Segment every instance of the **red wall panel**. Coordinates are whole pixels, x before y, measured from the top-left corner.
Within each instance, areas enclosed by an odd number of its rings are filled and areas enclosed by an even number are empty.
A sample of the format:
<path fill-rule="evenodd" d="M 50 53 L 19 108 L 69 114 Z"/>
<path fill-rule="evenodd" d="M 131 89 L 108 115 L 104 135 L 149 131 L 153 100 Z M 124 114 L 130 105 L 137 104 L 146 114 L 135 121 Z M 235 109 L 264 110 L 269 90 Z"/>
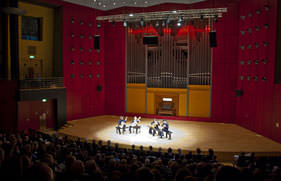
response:
<path fill-rule="evenodd" d="M 96 16 L 101 15 L 102 12 L 97 10 L 72 4 L 64 3 L 63 6 L 63 63 L 64 81 L 67 93 L 67 120 L 71 120 L 86 117 L 104 114 L 104 88 L 101 92 L 96 91 L 99 84 L 103 89 L 104 87 L 104 25 L 102 21 L 100 29 L 97 26 Z M 94 35 L 100 35 L 100 51 L 94 49 Z"/>
<path fill-rule="evenodd" d="M 125 29 L 122 23 L 115 23 L 114 25 L 111 23 L 105 23 L 105 34 L 104 38 L 105 46 L 104 62 L 105 66 L 105 112 L 107 114 L 124 114 L 125 110 L 125 58 L 126 58 L 125 54 L 126 50 L 125 51 L 126 46 L 125 41 L 126 40 L 125 33 Z"/>
<path fill-rule="evenodd" d="M 244 92 L 243 96 L 237 99 L 236 113 L 237 123 L 245 127 L 280 142 L 281 133 L 280 128 L 275 125 L 280 122 L 280 117 L 278 113 L 280 109 L 280 86 L 273 84 L 275 58 L 276 36 L 277 8 L 277 1 L 275 0 L 270 1 L 264 0 L 246 0 L 240 2 L 240 16 L 239 25 L 240 23 L 239 31 L 245 31 L 245 35 L 239 34 L 239 50 L 238 62 L 243 61 L 245 65 L 238 64 L 238 76 L 244 76 L 244 80 L 237 79 L 237 87 Z M 264 58 L 269 61 L 267 63 L 263 63 Z M 269 25 L 269 29 L 265 28 L 265 24 Z M 266 10 L 266 6 L 270 6 L 268 10 Z M 244 51 L 240 47 L 245 46 Z M 266 81 L 261 80 L 266 77 Z M 267 41 L 268 45 L 263 44 Z M 256 80 L 253 78 L 255 77 L 259 78 Z M 246 80 L 248 76 L 250 80 Z"/>
<path fill-rule="evenodd" d="M 1 92 L 0 101 L 0 117 L 1 115 L 0 124 L 0 128 L 16 128 L 17 122 L 17 81 L 12 81 L 0 80 L 0 88 Z"/>

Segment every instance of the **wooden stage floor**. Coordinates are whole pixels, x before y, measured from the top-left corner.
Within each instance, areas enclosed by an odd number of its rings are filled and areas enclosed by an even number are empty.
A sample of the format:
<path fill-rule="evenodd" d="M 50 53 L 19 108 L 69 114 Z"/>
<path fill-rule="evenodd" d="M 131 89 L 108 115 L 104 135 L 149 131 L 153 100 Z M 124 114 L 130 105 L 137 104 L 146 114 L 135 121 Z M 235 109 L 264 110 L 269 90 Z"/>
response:
<path fill-rule="evenodd" d="M 58 133 L 77 137 L 86 138 L 89 140 L 101 140 L 105 142 L 110 139 L 112 143 L 119 143 L 121 146 L 128 147 L 133 144 L 137 146 L 143 145 L 146 149 L 150 145 L 157 150 L 160 146 L 164 150 L 170 147 L 174 150 L 181 148 L 184 152 L 189 151 L 195 151 L 198 147 L 205 153 L 209 148 L 213 148 L 217 156 L 219 161 L 232 161 L 234 154 L 238 154 L 241 152 L 254 152 L 258 155 L 264 156 L 277 155 L 281 155 L 281 144 L 280 144 L 246 129 L 234 124 L 214 123 L 200 122 L 186 121 L 168 120 L 170 130 L 173 132 L 171 140 L 154 137 L 148 133 L 148 126 L 152 119 L 148 118 L 142 118 L 141 121 L 142 128 L 140 134 L 129 134 L 128 131 L 123 135 L 117 134 L 115 129 L 119 116 L 98 116 L 89 118 L 81 119 L 67 122 L 73 126 L 63 128 L 58 131 Z M 127 122 L 131 121 L 133 117 L 129 117 Z"/>

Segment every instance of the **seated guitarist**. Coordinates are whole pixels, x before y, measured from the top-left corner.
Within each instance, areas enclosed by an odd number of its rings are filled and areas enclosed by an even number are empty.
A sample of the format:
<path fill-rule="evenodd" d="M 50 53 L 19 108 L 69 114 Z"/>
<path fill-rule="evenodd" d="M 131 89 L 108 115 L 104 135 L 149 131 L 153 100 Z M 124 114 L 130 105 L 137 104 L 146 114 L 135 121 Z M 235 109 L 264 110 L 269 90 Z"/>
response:
<path fill-rule="evenodd" d="M 161 127 L 162 127 L 162 132 L 165 132 L 166 134 L 166 138 L 167 136 L 168 131 L 169 133 L 169 125 L 166 120 L 163 120 Z M 161 137 L 163 136 L 162 134 Z"/>
<path fill-rule="evenodd" d="M 151 134 L 154 136 L 156 133 L 157 130 L 159 133 L 160 129 L 159 128 L 160 124 L 155 118 L 152 123 L 151 121 L 149 132 Z"/>
<path fill-rule="evenodd" d="M 127 118 L 126 116 L 125 120 L 123 116 L 120 116 L 120 119 L 118 120 L 118 124 L 116 128 L 117 129 L 119 134 L 121 134 L 121 130 L 122 128 L 122 133 L 124 133 L 126 128 L 126 124 Z"/>
<path fill-rule="evenodd" d="M 131 129 L 134 128 L 136 129 L 136 134 L 138 131 L 138 123 L 140 122 L 139 118 L 140 120 L 140 116 L 138 119 L 135 115 L 134 118 L 131 123 L 129 127 L 129 131 L 131 134 Z"/>

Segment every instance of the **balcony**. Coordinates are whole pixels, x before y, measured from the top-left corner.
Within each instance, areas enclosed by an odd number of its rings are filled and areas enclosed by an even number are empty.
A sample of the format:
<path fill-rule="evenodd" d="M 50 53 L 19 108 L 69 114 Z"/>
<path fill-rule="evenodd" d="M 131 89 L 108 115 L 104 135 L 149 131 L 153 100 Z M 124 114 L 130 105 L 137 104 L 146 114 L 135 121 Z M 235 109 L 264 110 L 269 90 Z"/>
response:
<path fill-rule="evenodd" d="M 63 77 L 43 77 L 39 78 L 29 79 L 19 80 L 19 89 L 48 89 L 63 88 L 64 86 Z"/>

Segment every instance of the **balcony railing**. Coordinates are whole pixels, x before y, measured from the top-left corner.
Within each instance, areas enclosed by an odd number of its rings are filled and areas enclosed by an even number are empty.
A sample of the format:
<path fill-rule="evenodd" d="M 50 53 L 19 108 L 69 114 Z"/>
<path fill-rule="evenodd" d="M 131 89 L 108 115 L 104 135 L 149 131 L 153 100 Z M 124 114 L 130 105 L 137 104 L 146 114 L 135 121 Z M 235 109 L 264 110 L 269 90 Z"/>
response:
<path fill-rule="evenodd" d="M 60 88 L 64 87 L 63 77 L 44 77 L 40 78 L 30 79 L 19 80 L 19 88 L 22 89 L 33 89 L 50 88 Z"/>

